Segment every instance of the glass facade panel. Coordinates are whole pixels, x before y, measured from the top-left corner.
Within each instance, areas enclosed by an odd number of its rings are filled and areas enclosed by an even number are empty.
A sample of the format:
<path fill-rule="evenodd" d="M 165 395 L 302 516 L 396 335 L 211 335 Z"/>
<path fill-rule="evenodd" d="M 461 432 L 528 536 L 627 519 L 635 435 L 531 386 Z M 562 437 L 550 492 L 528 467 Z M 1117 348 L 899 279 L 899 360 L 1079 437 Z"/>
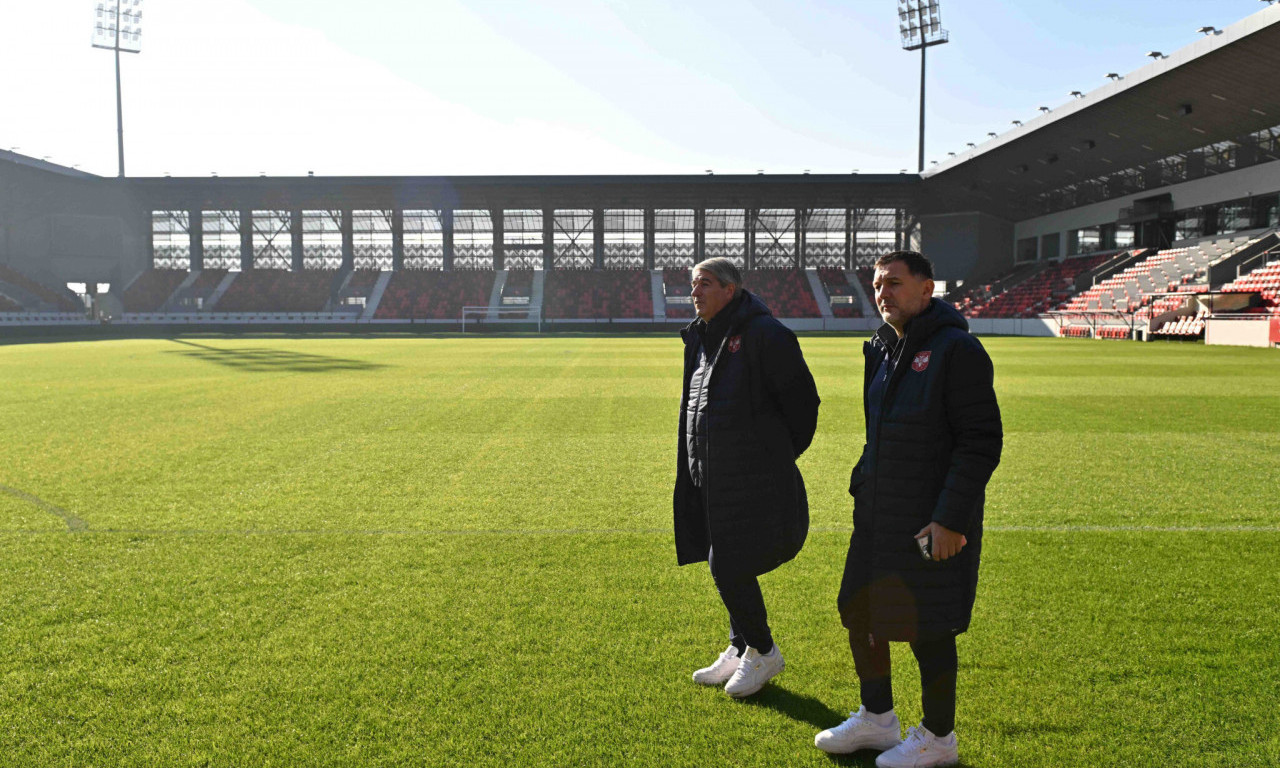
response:
<path fill-rule="evenodd" d="M 900 217 L 895 209 L 861 209 L 853 211 L 854 243 L 854 267 L 871 266 L 879 256 L 892 252 L 900 241 L 897 226 Z"/>
<path fill-rule="evenodd" d="M 152 232 L 153 268 L 160 269 L 190 270 L 190 242 L 189 213 L 185 211 L 152 211 Z"/>
<path fill-rule="evenodd" d="M 355 269 L 392 270 L 393 261 L 392 210 L 353 210 L 352 214 L 353 254 L 353 265 Z"/>
<path fill-rule="evenodd" d="M 705 211 L 704 226 L 704 250 L 706 258 L 721 257 L 728 258 L 741 268 L 745 268 L 746 256 L 746 211 L 742 209 L 709 209 Z"/>
<path fill-rule="evenodd" d="M 813 209 L 807 212 L 805 223 L 805 259 L 808 267 L 844 267 L 847 262 L 847 244 L 846 237 L 847 213 L 845 209 Z"/>
<path fill-rule="evenodd" d="M 760 268 L 794 268 L 798 266 L 798 252 L 796 214 L 795 209 L 760 209 L 755 216 L 754 227 L 755 267 Z"/>
<path fill-rule="evenodd" d="M 606 209 L 604 213 L 603 245 L 604 249 L 604 268 L 609 269 L 638 269 L 644 267 L 644 211 L 640 209 Z"/>
<path fill-rule="evenodd" d="M 503 258 L 506 269 L 523 269 L 538 270 L 543 268 L 545 255 L 542 211 L 534 209 L 503 210 Z"/>
<path fill-rule="evenodd" d="M 342 267 L 342 227 L 343 215 L 340 210 L 311 210 L 302 212 L 303 220 L 303 268 L 310 270 L 336 270 Z"/>
<path fill-rule="evenodd" d="M 238 272 L 241 266 L 240 229 L 240 211 L 202 211 L 203 265 L 209 269 L 225 269 Z"/>
<path fill-rule="evenodd" d="M 594 265 L 594 225 L 593 212 L 588 209 L 561 209 L 555 211 L 553 217 L 553 266 L 558 269 L 591 269 Z"/>
<path fill-rule="evenodd" d="M 695 211 L 691 209 L 656 209 L 654 213 L 654 230 L 655 268 L 691 268 L 696 262 L 696 244 Z"/>
<path fill-rule="evenodd" d="M 255 269 L 290 269 L 292 265 L 292 247 L 291 216 L 289 211 L 265 210 L 254 210 L 252 214 L 253 238 L 253 264 Z"/>
<path fill-rule="evenodd" d="M 443 269 L 444 259 L 444 246 L 443 227 L 441 211 L 412 209 L 403 211 L 403 242 L 404 268 L 409 269 Z"/>
<path fill-rule="evenodd" d="M 454 210 L 453 217 L 454 269 L 494 270 L 494 231 L 490 210 Z"/>

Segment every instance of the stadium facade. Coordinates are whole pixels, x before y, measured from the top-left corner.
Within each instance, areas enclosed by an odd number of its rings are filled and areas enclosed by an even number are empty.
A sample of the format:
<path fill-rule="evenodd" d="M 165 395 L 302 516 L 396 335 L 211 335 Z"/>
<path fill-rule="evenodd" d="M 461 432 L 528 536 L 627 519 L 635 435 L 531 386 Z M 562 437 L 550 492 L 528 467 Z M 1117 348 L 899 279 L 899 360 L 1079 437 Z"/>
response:
<path fill-rule="evenodd" d="M 918 174 L 478 177 L 104 178 L 0 150 L 0 323 L 33 324 L 75 313 L 55 295 L 66 283 L 113 286 L 97 303 L 118 320 L 145 313 L 116 299 L 150 272 L 171 272 L 170 280 L 150 280 L 151 313 L 199 323 L 242 274 L 323 272 L 309 283 L 325 302 L 291 311 L 334 319 L 371 320 L 394 275 L 411 272 L 492 271 L 489 285 L 476 278 L 474 292 L 496 320 L 507 303 L 542 304 L 546 274 L 574 271 L 651 273 L 633 284 L 650 295 L 619 318 L 608 296 L 577 319 L 678 320 L 671 277 L 662 275 L 714 254 L 734 258 L 750 271 L 791 270 L 801 277 L 763 280 L 778 294 L 811 291 L 815 313 L 803 297 L 783 304 L 830 327 L 864 327 L 857 318 L 873 314 L 855 272 L 886 250 L 922 246 L 947 282 L 997 293 L 1072 256 L 1109 255 L 1068 276 L 1076 293 L 1113 275 L 1137 275 L 1136 290 L 1155 296 L 1144 281 L 1186 277 L 1180 273 L 1133 272 L 1138 254 L 1179 253 L 1208 239 L 1229 252 L 1186 261 L 1194 282 L 1212 294 L 1225 282 L 1226 266 L 1258 267 L 1259 238 L 1280 226 L 1280 91 L 1272 82 L 1280 57 L 1280 7 L 1270 6 L 1225 29 L 1211 31 L 1193 44 L 1129 73 L 1111 75 L 1107 84 Z M 531 287 L 505 294 L 504 276 L 525 270 L 535 273 Z M 297 290 L 297 279 L 258 280 L 257 293 Z M 1129 312 L 1109 294 L 1077 310 Z M 1068 305 L 1058 293 L 1034 306 L 1036 317 Z M 344 295 L 354 273 L 369 272 L 363 295 Z M 190 291 L 202 272 L 216 273 L 201 296 Z M 260 316 L 272 315 L 269 297 L 249 306 Z M 411 311 L 388 320 L 426 320 Z M 458 319 L 459 298 L 442 321 Z M 591 282 L 559 284 L 567 292 Z M 404 306 L 417 305 L 404 287 Z"/>

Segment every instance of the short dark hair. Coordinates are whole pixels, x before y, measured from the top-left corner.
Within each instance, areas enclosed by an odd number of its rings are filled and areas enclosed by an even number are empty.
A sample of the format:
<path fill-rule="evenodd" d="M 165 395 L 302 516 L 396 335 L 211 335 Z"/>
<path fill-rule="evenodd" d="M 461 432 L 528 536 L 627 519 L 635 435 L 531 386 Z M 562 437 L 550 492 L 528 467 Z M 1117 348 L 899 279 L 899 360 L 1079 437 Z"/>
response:
<path fill-rule="evenodd" d="M 907 250 L 899 250 L 882 255 L 874 262 L 874 267 L 880 268 L 897 261 L 905 263 L 908 270 L 914 276 L 932 280 L 934 276 L 933 264 L 929 259 L 919 252 Z"/>

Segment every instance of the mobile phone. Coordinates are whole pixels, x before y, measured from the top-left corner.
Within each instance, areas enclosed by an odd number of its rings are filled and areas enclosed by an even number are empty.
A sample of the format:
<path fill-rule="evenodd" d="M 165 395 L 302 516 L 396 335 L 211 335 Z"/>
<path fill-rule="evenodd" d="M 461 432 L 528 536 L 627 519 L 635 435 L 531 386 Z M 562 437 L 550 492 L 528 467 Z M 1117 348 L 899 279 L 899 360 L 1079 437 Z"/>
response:
<path fill-rule="evenodd" d="M 932 561 L 932 533 L 931 531 L 922 538 L 916 539 L 919 549 L 924 560 Z"/>

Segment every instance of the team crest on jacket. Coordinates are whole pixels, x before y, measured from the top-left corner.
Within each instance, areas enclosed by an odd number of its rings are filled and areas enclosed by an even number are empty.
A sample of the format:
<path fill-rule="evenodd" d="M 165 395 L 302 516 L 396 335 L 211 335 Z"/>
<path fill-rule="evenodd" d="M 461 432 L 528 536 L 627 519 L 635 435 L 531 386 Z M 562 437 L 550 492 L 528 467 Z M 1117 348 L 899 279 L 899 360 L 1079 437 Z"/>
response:
<path fill-rule="evenodd" d="M 742 341 L 741 334 L 728 339 L 727 343 L 728 351 L 731 353 L 735 353 L 740 349 Z"/>
<path fill-rule="evenodd" d="M 931 351 L 924 351 L 916 354 L 912 363 L 912 369 L 917 372 L 922 372 L 926 370 L 929 364 L 931 353 Z"/>

